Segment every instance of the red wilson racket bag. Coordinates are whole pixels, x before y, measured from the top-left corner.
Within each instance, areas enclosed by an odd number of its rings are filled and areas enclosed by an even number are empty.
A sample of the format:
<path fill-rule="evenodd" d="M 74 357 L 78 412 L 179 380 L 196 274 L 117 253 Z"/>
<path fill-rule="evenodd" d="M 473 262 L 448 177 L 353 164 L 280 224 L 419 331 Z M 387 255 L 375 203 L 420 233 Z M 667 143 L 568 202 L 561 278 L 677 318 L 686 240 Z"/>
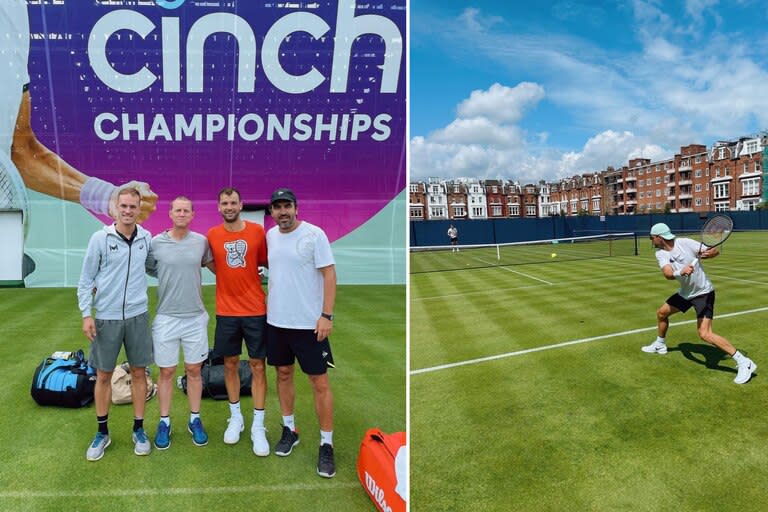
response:
<path fill-rule="evenodd" d="M 406 480 L 406 474 L 398 475 L 395 467 L 395 460 L 400 449 L 406 446 L 406 432 L 398 432 L 391 434 L 386 434 L 377 428 L 371 428 L 366 433 L 361 443 L 357 464 L 358 477 L 364 489 L 380 512 L 406 512 L 406 501 L 397 493 L 398 477 L 402 480 Z M 405 487 L 402 482 L 400 487 Z"/>

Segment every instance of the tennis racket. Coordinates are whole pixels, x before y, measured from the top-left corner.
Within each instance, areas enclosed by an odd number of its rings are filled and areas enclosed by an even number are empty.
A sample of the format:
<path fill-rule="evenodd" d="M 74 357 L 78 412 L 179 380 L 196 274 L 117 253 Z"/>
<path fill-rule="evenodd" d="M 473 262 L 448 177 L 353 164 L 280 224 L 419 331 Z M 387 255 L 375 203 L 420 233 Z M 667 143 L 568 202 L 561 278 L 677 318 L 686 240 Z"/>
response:
<path fill-rule="evenodd" d="M 0 209 L 21 210 L 25 236 L 27 228 L 29 216 L 29 203 L 26 188 L 18 171 L 9 156 L 2 150 L 0 150 Z"/>
<path fill-rule="evenodd" d="M 716 215 L 708 220 L 704 225 L 702 229 L 700 247 L 696 259 L 690 264 L 695 268 L 699 261 L 703 246 L 710 248 L 716 247 L 724 243 L 733 231 L 733 222 L 731 218 L 725 215 Z"/>

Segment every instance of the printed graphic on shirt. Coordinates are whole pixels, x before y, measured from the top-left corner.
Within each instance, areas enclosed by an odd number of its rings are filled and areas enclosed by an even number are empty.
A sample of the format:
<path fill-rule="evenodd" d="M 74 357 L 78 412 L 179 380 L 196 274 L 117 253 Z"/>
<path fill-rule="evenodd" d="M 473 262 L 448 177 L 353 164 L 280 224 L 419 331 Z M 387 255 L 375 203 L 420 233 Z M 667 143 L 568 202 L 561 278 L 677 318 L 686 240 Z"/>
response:
<path fill-rule="evenodd" d="M 227 263 L 230 268 L 246 267 L 245 257 L 247 252 L 247 244 L 243 239 L 223 243 L 224 247 L 227 252 Z"/>

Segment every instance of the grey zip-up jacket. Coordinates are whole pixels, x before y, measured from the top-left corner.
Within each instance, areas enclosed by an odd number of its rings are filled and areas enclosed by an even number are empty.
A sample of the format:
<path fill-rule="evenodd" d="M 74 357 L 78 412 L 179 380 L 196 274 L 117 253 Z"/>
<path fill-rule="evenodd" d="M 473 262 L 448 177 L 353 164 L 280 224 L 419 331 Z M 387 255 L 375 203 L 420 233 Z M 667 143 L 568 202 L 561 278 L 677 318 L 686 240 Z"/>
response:
<path fill-rule="evenodd" d="M 147 281 L 145 275 L 145 263 L 151 247 L 151 233 L 137 224 L 137 233 L 131 244 L 125 241 L 116 230 L 114 225 L 109 225 L 93 234 L 88 245 L 78 286 L 78 304 L 83 317 L 93 316 L 92 308 L 96 310 L 95 318 L 105 320 L 123 320 L 134 317 L 148 311 Z M 93 288 L 97 289 L 94 297 Z"/>

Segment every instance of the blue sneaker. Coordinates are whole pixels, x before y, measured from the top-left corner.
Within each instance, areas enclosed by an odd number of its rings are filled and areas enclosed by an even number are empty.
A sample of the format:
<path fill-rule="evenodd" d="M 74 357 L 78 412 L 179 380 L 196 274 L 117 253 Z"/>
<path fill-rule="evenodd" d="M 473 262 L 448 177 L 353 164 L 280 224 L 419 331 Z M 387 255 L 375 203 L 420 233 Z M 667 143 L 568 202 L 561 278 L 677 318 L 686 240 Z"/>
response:
<path fill-rule="evenodd" d="M 151 445 L 147 436 L 143 428 L 140 428 L 132 433 L 132 439 L 135 445 L 134 453 L 141 456 L 145 455 L 149 455 L 151 451 Z"/>
<path fill-rule="evenodd" d="M 208 435 L 205 430 L 200 419 L 201 418 L 195 418 L 193 421 L 188 423 L 188 431 L 192 434 L 193 442 L 196 446 L 203 446 L 207 445 L 208 441 Z"/>
<path fill-rule="evenodd" d="M 110 445 L 111 441 L 109 435 L 98 432 L 87 450 L 86 457 L 88 461 L 97 461 L 103 457 L 105 449 Z"/>
<path fill-rule="evenodd" d="M 154 444 L 157 449 L 162 450 L 168 449 L 170 445 L 171 427 L 161 420 L 158 425 L 156 435 L 154 440 Z"/>

